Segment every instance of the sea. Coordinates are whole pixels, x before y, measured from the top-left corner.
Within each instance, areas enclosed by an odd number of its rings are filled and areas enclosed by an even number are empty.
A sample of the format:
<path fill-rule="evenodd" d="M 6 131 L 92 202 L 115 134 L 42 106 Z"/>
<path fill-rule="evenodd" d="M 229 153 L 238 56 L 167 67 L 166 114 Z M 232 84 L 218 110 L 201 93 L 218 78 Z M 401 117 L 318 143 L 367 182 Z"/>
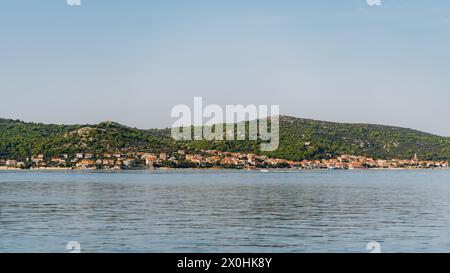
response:
<path fill-rule="evenodd" d="M 0 252 L 65 253 L 72 252 L 95 253 L 179 253 L 190 252 L 211 253 L 216 252 L 311 253 L 366 253 L 375 251 L 391 253 L 418 252 L 450 252 L 450 170 L 355 170 L 349 171 L 327 170 L 307 171 L 303 170 L 291 171 L 272 170 L 268 172 L 237 170 L 159 170 L 145 171 L 26 171 L 0 171 Z"/>

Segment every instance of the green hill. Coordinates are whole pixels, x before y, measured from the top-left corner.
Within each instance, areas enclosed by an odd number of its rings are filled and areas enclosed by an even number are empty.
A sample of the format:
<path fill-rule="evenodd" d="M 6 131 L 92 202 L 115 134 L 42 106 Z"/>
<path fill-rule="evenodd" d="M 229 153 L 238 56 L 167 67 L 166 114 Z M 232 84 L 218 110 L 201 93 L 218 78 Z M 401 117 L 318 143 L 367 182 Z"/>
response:
<path fill-rule="evenodd" d="M 8 158 L 23 159 L 32 155 L 40 154 L 44 154 L 48 157 L 63 154 L 74 154 L 80 152 L 92 153 L 141 151 L 153 151 L 174 148 L 175 144 L 170 137 L 170 131 L 166 130 L 141 130 L 124 126 L 113 122 L 106 122 L 95 125 L 49 125 L 38 123 L 27 123 L 16 120 L 12 120 L 0 119 L 0 158 Z"/>
<path fill-rule="evenodd" d="M 426 133 L 415 130 L 390 126 L 366 124 L 353 124 L 329 122 L 281 116 L 280 121 L 280 145 L 276 151 L 264 154 L 273 157 L 293 160 L 312 159 L 320 159 L 343 154 L 348 154 L 368 156 L 380 159 L 389 159 L 394 158 L 411 159 L 416 152 L 420 159 L 433 160 L 450 160 L 450 138 Z M 218 142 L 196 141 L 189 144 L 190 146 L 201 149 L 212 149 L 234 151 L 251 151 L 260 153 L 258 143 L 246 141 L 222 141 Z"/>
<path fill-rule="evenodd" d="M 181 148 L 200 149 L 214 149 L 226 151 L 259 153 L 259 143 L 252 141 L 202 141 L 176 142 L 171 138 L 169 129 L 161 129 L 143 130 L 129 127 L 113 122 L 106 122 L 95 125 L 49 125 L 38 123 L 28 123 L 16 120 L 0 119 L 0 158 L 8 158 L 23 159 L 32 155 L 42 153 L 48 156 L 81 152 L 92 153 L 141 151 L 145 152 L 174 151 Z M 349 154 L 369 156 L 376 158 L 412 158 L 416 152 L 420 159 L 435 160 L 450 160 L 450 138 L 438 136 L 409 129 L 381 125 L 359 124 L 349 124 L 319 121 L 282 116 L 280 116 L 280 145 L 278 150 L 268 153 L 262 153 L 274 157 L 295 160 L 325 158 L 342 154 Z"/>

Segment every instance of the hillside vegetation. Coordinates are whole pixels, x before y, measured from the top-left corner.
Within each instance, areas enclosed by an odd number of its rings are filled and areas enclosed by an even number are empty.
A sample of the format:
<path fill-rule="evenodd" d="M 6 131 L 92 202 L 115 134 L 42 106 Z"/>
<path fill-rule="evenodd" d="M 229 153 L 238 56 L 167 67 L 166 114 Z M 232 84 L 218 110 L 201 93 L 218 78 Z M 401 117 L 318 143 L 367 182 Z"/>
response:
<path fill-rule="evenodd" d="M 176 142 L 171 138 L 169 129 L 161 129 L 143 130 L 129 127 L 113 122 L 106 122 L 95 125 L 50 125 L 38 123 L 29 123 L 16 120 L 0 119 L 0 158 L 11 158 L 21 160 L 36 154 L 43 154 L 48 157 L 63 154 L 72 154 L 80 152 L 98 153 L 113 152 L 146 152 L 173 151 L 177 149 L 211 149 L 238 152 L 251 152 L 289 160 L 318 159 L 331 157 L 343 154 L 363 155 L 381 159 L 401 158 L 408 159 L 413 157 L 416 152 L 420 159 L 429 160 L 450 160 L 450 138 L 426 133 L 410 129 L 380 125 L 360 124 L 349 124 L 319 121 L 282 116 L 280 116 L 280 146 L 275 152 L 263 153 L 259 150 L 259 143 L 254 141 L 200 141 Z"/>

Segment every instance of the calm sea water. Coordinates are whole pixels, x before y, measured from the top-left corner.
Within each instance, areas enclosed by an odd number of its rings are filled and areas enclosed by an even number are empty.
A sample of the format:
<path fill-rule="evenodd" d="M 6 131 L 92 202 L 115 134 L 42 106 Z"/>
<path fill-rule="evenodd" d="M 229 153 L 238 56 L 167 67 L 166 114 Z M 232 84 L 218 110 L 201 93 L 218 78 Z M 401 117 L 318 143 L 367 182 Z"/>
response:
<path fill-rule="evenodd" d="M 151 172 L 141 171 L 119 172 L 40 172 L 34 171 L 12 172 L 0 171 L 0 252 L 67 252 L 66 245 L 69 241 L 79 241 L 82 252 L 368 252 L 365 247 L 369 241 L 379 241 L 383 252 L 450 252 L 450 171 L 443 170 L 427 171 L 311 171 L 286 172 L 206 171 L 161 171 Z"/>

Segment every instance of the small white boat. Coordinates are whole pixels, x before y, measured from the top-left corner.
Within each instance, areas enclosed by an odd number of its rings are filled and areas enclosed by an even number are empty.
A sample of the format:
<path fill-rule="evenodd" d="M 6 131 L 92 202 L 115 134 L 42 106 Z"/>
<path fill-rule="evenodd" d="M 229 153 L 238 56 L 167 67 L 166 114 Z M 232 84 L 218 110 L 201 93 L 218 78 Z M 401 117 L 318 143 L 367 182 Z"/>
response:
<path fill-rule="evenodd" d="M 267 173 L 268 171 L 269 173 L 269 171 L 265 169 L 262 169 L 259 171 Z"/>

